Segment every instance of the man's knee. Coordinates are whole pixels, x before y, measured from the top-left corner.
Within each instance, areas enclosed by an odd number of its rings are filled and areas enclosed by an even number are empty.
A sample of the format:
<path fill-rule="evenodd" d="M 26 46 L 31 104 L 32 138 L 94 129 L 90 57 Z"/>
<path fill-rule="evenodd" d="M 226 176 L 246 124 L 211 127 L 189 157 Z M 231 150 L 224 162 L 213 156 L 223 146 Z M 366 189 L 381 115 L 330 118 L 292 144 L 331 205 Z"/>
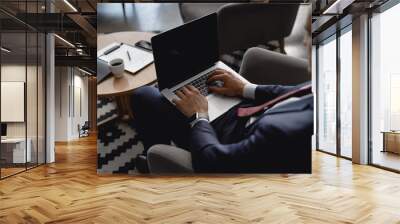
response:
<path fill-rule="evenodd" d="M 148 111 L 152 109 L 151 107 L 156 106 L 158 105 L 161 99 L 161 95 L 158 90 L 154 87 L 148 86 L 143 86 L 133 91 L 133 92 L 131 96 L 131 100 L 132 110 L 134 114 L 140 113 L 142 111 Z"/>
<path fill-rule="evenodd" d="M 138 108 L 143 106 L 158 99 L 160 96 L 160 95 L 157 89 L 153 87 L 149 86 L 143 86 L 133 91 L 131 98 L 132 105 L 135 109 L 136 106 Z"/>
<path fill-rule="evenodd" d="M 139 88 L 135 90 L 134 90 L 131 96 L 131 100 L 133 104 L 145 102 L 147 101 L 147 98 L 152 97 L 156 93 L 154 93 L 156 89 L 154 87 L 148 86 L 144 86 Z"/>

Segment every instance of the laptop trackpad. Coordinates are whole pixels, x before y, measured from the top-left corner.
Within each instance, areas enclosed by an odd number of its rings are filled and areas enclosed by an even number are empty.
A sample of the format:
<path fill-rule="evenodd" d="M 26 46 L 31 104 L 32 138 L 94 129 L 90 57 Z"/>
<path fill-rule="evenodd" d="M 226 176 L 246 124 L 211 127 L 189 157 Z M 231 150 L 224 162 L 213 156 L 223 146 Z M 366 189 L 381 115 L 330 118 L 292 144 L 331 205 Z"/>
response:
<path fill-rule="evenodd" d="M 211 94 L 207 96 L 208 103 L 209 113 L 210 122 L 214 120 L 223 114 L 231 108 L 242 101 L 241 100 L 240 98 L 231 97 L 227 97 L 215 94 Z"/>

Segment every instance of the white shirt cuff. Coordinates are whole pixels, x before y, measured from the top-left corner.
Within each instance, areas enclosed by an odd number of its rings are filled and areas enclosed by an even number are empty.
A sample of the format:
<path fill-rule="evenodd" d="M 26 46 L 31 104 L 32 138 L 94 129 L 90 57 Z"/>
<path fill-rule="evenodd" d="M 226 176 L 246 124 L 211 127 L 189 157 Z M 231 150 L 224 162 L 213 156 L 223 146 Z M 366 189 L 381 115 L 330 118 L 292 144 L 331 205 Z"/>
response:
<path fill-rule="evenodd" d="M 203 120 L 204 121 L 209 122 L 209 120 L 205 118 L 199 118 L 195 120 L 190 123 L 192 129 L 194 127 L 198 122 Z"/>
<path fill-rule="evenodd" d="M 257 85 L 256 84 L 248 83 L 246 84 L 245 85 L 243 89 L 243 97 L 247 99 L 255 99 L 255 93 Z"/>

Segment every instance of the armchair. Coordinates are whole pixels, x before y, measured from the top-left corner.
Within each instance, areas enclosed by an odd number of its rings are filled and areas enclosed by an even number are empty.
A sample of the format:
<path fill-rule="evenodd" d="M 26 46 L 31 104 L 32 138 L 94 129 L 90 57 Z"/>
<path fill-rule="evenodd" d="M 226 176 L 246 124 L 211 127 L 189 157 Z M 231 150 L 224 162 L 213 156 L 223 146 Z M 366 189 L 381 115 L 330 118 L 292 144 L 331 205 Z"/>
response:
<path fill-rule="evenodd" d="M 292 30 L 297 14 L 299 8 L 299 4 L 282 4 L 250 3 L 243 3 L 247 1 L 241 1 L 242 3 L 231 3 L 229 4 L 221 2 L 211 3 L 180 3 L 180 10 L 184 23 L 214 12 L 218 13 L 218 21 L 220 45 L 220 55 L 228 54 L 238 50 L 242 50 L 266 44 L 270 41 L 278 41 L 280 52 L 285 54 L 284 45 L 284 38 L 288 37 Z M 239 34 L 247 34 L 245 35 L 237 35 Z"/>
<path fill-rule="evenodd" d="M 78 123 L 78 130 L 79 138 L 84 137 L 85 137 L 89 136 L 89 132 L 90 128 L 89 121 L 85 121 L 85 122 L 81 127 Z"/>

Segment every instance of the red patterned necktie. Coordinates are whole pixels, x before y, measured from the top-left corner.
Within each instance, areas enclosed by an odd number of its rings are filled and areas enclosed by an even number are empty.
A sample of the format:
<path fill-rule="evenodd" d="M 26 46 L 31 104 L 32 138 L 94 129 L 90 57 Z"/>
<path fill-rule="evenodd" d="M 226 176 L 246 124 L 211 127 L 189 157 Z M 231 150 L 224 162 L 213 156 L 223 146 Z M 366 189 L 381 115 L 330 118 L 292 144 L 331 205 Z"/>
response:
<path fill-rule="evenodd" d="M 285 94 L 279 96 L 261 105 L 252 107 L 242 108 L 238 108 L 237 115 L 240 117 L 247 117 L 252 116 L 273 106 L 289 98 L 294 97 L 300 97 L 311 93 L 311 84 L 309 84 L 302 87 L 289 92 Z"/>

